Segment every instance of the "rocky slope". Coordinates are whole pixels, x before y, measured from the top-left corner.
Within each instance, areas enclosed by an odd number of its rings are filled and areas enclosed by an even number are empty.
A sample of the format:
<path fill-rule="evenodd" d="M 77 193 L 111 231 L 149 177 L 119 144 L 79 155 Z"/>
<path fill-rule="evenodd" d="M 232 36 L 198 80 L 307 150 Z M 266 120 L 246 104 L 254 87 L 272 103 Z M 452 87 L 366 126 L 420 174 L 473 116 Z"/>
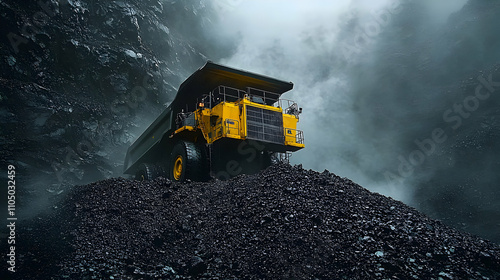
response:
<path fill-rule="evenodd" d="M 498 279 L 500 275 L 500 247 L 490 242 L 448 227 L 395 200 L 370 192 L 349 180 L 325 171 L 321 173 L 305 170 L 298 166 L 276 165 L 256 175 L 242 175 L 227 181 L 196 182 L 180 184 L 162 178 L 149 182 L 120 179 L 111 179 L 77 187 L 48 215 L 39 217 L 19 232 L 21 256 L 16 277 L 20 279 L 118 279 Z"/>
<path fill-rule="evenodd" d="M 155 118 L 175 95 L 177 86 L 193 71 L 202 65 L 208 57 L 216 59 L 214 47 L 200 42 L 210 27 L 209 14 L 212 9 L 199 2 L 171 1 L 164 0 L 132 1 L 93 1 L 50 0 L 34 2 L 0 1 L 0 61 L 0 165 L 15 164 L 23 184 L 19 191 L 30 206 L 42 203 L 37 199 L 65 191 L 66 187 L 121 175 L 125 151 L 138 134 Z M 31 208 L 23 214 L 28 215 L 38 211 Z M 183 20 L 190 24 L 182 24 Z"/>

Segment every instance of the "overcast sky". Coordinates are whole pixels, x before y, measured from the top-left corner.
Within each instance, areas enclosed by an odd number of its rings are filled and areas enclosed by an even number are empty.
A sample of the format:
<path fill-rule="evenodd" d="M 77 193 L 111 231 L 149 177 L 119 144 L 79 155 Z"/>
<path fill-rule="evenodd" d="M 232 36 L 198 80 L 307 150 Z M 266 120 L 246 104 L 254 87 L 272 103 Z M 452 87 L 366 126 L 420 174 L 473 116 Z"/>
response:
<path fill-rule="evenodd" d="M 404 0 L 357 1 L 341 0 L 334 1 L 244 0 L 228 0 L 219 2 L 218 7 L 221 15 L 217 32 L 221 39 L 237 45 L 237 49 L 233 56 L 221 62 L 230 66 L 268 75 L 294 83 L 294 89 L 282 97 L 297 101 L 304 108 L 298 128 L 305 131 L 306 149 L 295 153 L 292 158 L 292 163 L 302 163 L 305 168 L 310 168 L 320 171 L 327 169 L 343 177 L 348 177 L 368 188 L 407 202 L 411 199 L 411 192 L 398 186 L 391 186 L 384 182 L 375 182 L 364 174 L 370 173 L 370 168 L 376 166 L 384 155 L 368 141 L 360 138 L 355 114 L 352 109 L 355 101 L 350 91 L 352 79 L 346 76 L 345 67 L 356 60 L 356 55 L 350 56 L 346 54 L 346 45 L 351 43 L 364 32 L 357 29 L 346 32 L 345 27 L 349 19 L 357 18 L 359 26 L 372 26 L 372 32 L 370 39 L 377 40 L 377 34 L 382 34 L 387 29 L 391 28 L 390 17 L 397 16 L 405 2 Z M 435 21 L 437 25 L 446 21 L 449 15 L 458 10 L 465 4 L 467 0 L 444 0 L 438 1 L 424 0 L 429 16 L 427 20 Z M 371 44 L 361 44 L 357 50 L 363 52 L 370 48 Z M 379 20 L 389 19 L 388 25 Z M 364 154 L 363 159 L 359 158 L 358 154 Z M 372 24 L 378 24 L 378 30 Z"/>

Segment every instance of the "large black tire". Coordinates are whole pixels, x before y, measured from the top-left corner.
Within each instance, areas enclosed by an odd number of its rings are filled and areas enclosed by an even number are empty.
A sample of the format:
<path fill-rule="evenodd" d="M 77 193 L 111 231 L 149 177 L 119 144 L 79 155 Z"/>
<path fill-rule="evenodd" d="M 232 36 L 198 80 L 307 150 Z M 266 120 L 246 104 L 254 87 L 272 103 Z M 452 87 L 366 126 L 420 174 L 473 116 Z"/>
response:
<path fill-rule="evenodd" d="M 179 141 L 174 147 L 171 154 L 169 168 L 170 179 L 174 181 L 182 182 L 187 179 L 190 179 L 196 181 L 205 181 L 208 177 L 209 171 L 208 162 L 205 149 L 207 149 L 202 145 L 197 145 L 191 142 Z"/>
<path fill-rule="evenodd" d="M 139 166 L 136 173 L 135 179 L 140 181 L 151 180 L 155 179 L 158 176 L 156 168 L 157 169 L 153 164 L 142 163 L 144 164 L 139 165 Z"/>

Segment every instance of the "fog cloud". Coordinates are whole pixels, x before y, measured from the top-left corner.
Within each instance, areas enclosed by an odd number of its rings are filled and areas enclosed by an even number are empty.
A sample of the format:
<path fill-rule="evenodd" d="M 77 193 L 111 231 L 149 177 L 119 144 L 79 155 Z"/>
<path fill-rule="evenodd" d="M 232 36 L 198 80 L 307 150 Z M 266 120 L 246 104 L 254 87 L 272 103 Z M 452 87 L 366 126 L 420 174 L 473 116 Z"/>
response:
<path fill-rule="evenodd" d="M 499 141 L 500 120 L 496 109 L 500 101 L 493 84 L 500 80 L 500 39 L 497 35 L 496 25 L 500 4 L 496 2 L 486 2 L 459 0 L 434 1 L 428 0 L 346 1 L 264 1 L 233 1 L 221 15 L 214 37 L 221 44 L 234 46 L 234 52 L 221 62 L 231 66 L 294 82 L 294 89 L 282 97 L 297 101 L 304 109 L 298 128 L 304 130 L 306 148 L 293 154 L 292 163 L 302 163 L 304 167 L 321 171 L 326 168 L 340 176 L 347 177 L 369 189 L 403 201 L 434 217 L 493 240 L 499 240 L 500 194 L 497 187 L 499 162 L 495 159 L 500 149 Z M 488 101 L 475 97 L 476 89 L 481 85 L 492 93 Z M 492 80 L 489 87 L 483 84 L 485 79 Z M 458 106 L 467 111 L 461 113 Z"/>
<path fill-rule="evenodd" d="M 348 177 L 367 187 L 402 200 L 410 199 L 407 190 L 374 181 L 370 173 L 377 172 L 381 159 L 386 157 L 387 143 L 391 141 L 390 135 L 382 135 L 376 140 L 363 138 L 359 131 L 359 118 L 356 111 L 358 98 L 352 88 L 352 83 L 356 82 L 350 74 L 353 66 L 368 52 L 385 28 L 390 28 L 390 20 L 401 11 L 405 3 L 401 1 L 344 1 L 243 1 L 221 17 L 220 28 L 226 39 L 237 40 L 237 48 L 234 55 L 222 62 L 232 66 L 295 82 L 294 90 L 285 94 L 283 98 L 292 99 L 298 102 L 304 109 L 299 125 L 305 132 L 307 148 L 293 155 L 293 163 L 302 163 L 304 167 L 319 170 L 327 169 L 340 175 Z"/>

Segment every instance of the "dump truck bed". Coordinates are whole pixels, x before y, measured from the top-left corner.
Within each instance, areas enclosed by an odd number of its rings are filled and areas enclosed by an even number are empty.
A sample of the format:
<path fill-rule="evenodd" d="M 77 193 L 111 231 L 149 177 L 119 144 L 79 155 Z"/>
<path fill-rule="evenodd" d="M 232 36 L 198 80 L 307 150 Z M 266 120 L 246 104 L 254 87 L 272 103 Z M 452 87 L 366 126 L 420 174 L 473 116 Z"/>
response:
<path fill-rule="evenodd" d="M 221 65 L 208 61 L 204 66 L 199 69 L 183 82 L 180 86 L 177 94 L 173 102 L 173 106 L 182 108 L 187 104 L 196 104 L 198 97 L 211 91 L 220 85 L 243 90 L 248 87 L 255 88 L 280 95 L 292 89 L 293 83 L 279 80 L 269 77 Z"/>
<path fill-rule="evenodd" d="M 173 120 L 174 118 L 171 106 L 168 106 L 165 110 L 141 135 L 128 149 L 124 165 L 124 174 L 133 174 L 138 164 L 139 163 L 144 161 L 143 159 L 151 155 L 159 152 L 159 144 L 165 134 L 167 134 L 174 129 Z"/>

